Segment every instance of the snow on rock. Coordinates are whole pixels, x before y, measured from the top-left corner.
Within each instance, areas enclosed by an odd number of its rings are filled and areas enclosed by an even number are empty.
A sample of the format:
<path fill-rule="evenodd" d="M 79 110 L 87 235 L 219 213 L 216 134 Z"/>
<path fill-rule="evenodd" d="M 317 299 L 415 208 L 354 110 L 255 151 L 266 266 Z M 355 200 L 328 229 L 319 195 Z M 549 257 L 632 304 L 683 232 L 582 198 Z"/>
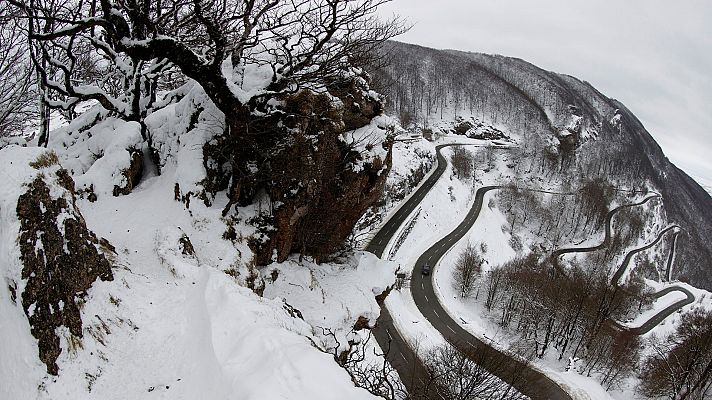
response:
<path fill-rule="evenodd" d="M 395 131 L 396 123 L 392 117 L 383 115 L 373 118 L 369 124 L 357 129 L 343 133 L 340 140 L 345 143 L 353 150 L 359 153 L 361 157 L 356 161 L 352 167 L 355 172 L 363 171 L 365 164 L 376 165 L 381 162 L 382 168 L 379 174 L 387 168 L 386 160 L 388 155 L 388 148 L 383 145 L 388 139 L 389 133 Z"/>
<path fill-rule="evenodd" d="M 183 195 L 191 192 L 194 195 L 205 194 L 203 183 L 207 174 L 203 151 L 205 144 L 224 132 L 225 126 L 224 115 L 209 99 L 203 88 L 192 81 L 172 93 L 175 100 L 161 109 L 148 116 L 146 122 L 153 139 L 153 145 L 158 153 L 161 169 L 175 169 L 174 179 Z M 220 167 L 208 165 L 215 168 Z"/>
<path fill-rule="evenodd" d="M 86 226 L 83 216 L 75 206 L 74 183 L 66 170 L 60 167 L 55 152 L 38 149 L 12 146 L 1 150 L 2 171 L 6 171 L 0 201 L 2 212 L 2 266 L 1 271 L 10 293 L 10 301 L 23 311 L 31 328 L 24 332 L 37 339 L 35 349 L 27 354 L 11 354 L 17 349 L 8 349 L 10 354 L 21 357 L 32 354 L 46 365 L 47 372 L 54 375 L 58 373 L 57 359 L 63 351 L 60 342 L 59 332 L 66 332 L 65 337 L 71 340 L 78 340 L 82 337 L 83 321 L 80 311 L 87 293 L 98 279 L 108 281 L 113 280 L 111 266 L 103 253 L 110 252 L 111 245 L 98 239 Z M 12 363 L 20 360 L 3 357 L 3 362 Z M 2 310 L 13 317 L 16 310 Z M 19 327 L 26 327 L 27 323 L 19 323 Z M 12 368 L 5 364 L 0 369 Z M 105 251 L 99 248 L 100 242 Z"/>
<path fill-rule="evenodd" d="M 278 267 L 282 272 L 277 283 L 294 290 L 288 279 L 301 286 L 312 278 L 299 272 L 312 270 L 320 288 L 302 297 L 282 287 L 266 289 L 273 299 L 262 298 L 244 286 L 263 279 L 251 265 L 252 254 L 246 239 L 254 229 L 245 221 L 258 213 L 257 206 L 239 208 L 236 216 L 225 219 L 220 215 L 227 199 L 221 191 L 209 205 L 197 201 L 189 209 L 174 199 L 176 182 L 184 193 L 198 190 L 206 174 L 202 159 L 202 146 L 222 130 L 222 116 L 205 103 L 202 91 L 186 87 L 166 108 L 151 115 L 147 121 L 161 165 L 161 175 L 145 174 L 129 194 L 117 197 L 110 195 L 122 166 L 128 161 L 126 149 L 138 143 L 143 146 L 138 125 L 106 118 L 88 130 L 69 128 L 52 132 L 51 148 L 55 150 L 61 163 L 70 169 L 80 190 L 93 184 L 98 198 L 76 200 L 88 227 L 115 246 L 113 282 L 96 282 L 86 294 L 81 311 L 83 337 L 78 340 L 63 327 L 56 330 L 60 339 L 59 376 L 49 377 L 37 355 L 37 345 L 21 306 L 13 301 L 24 290 L 17 241 L 19 226 L 15 210 L 24 185 L 40 172 L 27 165 L 46 150 L 8 146 L 0 151 L 0 219 L 0 279 L 4 289 L 0 290 L 0 398 L 76 399 L 81 398 L 124 399 L 196 399 L 267 399 L 290 398 L 332 399 L 336 393 L 342 399 L 373 399 L 373 395 L 354 386 L 347 372 L 337 365 L 332 356 L 313 348 L 322 338 L 315 336 L 319 312 L 328 316 L 328 325 L 346 335 L 362 315 L 373 325 L 379 310 L 374 298 L 393 282 L 393 265 L 378 261 L 373 255 L 358 253 L 343 264 L 301 264 L 293 258 Z M 285 303 L 284 298 L 303 311 L 305 322 Z M 85 118 L 102 117 L 90 111 Z"/>
<path fill-rule="evenodd" d="M 430 136 L 441 137 L 449 135 L 462 135 L 474 139 L 514 141 L 512 133 L 507 127 L 502 124 L 498 124 L 467 113 L 457 112 L 447 109 L 442 117 L 431 117 L 427 119 L 423 127 L 418 129 L 427 137 Z"/>
<path fill-rule="evenodd" d="M 128 122 L 112 117 L 108 117 L 96 107 L 68 125 L 52 131 L 48 147 L 57 153 L 63 166 L 74 176 L 78 191 L 92 193 L 98 196 L 109 196 L 119 194 L 115 188 L 124 189 L 132 185 L 131 178 L 127 173 L 132 163 L 132 152 L 141 150 L 143 142 L 140 131 L 140 125 L 135 122 Z M 104 119 L 87 129 L 83 128 L 99 119 Z"/>
<path fill-rule="evenodd" d="M 7 399 L 29 398 L 28 394 L 37 390 L 37 383 L 46 374 L 44 365 L 38 358 L 37 341 L 30 333 L 30 326 L 21 304 L 21 295 L 24 291 L 25 281 L 21 279 L 22 265 L 20 258 L 20 247 L 17 240 L 20 229 L 20 223 L 16 211 L 18 197 L 26 190 L 25 185 L 29 184 L 39 172 L 28 165 L 46 151 L 39 148 L 25 148 L 9 146 L 0 150 L 0 285 L 0 335 L 2 339 L 0 346 L 0 398 Z"/>

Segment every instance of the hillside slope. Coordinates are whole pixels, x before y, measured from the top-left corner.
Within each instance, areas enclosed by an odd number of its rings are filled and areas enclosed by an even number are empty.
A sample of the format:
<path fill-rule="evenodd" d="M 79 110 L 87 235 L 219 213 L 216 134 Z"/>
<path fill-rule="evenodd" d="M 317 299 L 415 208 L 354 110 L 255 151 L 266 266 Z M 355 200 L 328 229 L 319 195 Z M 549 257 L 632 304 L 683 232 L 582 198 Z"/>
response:
<path fill-rule="evenodd" d="M 687 280 L 697 286 L 712 290 L 712 270 L 707 266 L 712 258 L 712 244 L 708 239 L 712 233 L 712 198 L 700 185 L 669 161 L 659 146 L 638 119 L 620 102 L 601 93 L 588 83 L 573 77 L 543 70 L 523 60 L 496 55 L 437 50 L 392 41 L 384 50 L 393 63 L 386 69 L 375 71 L 376 81 L 383 87 L 378 89 L 387 95 L 389 111 L 399 116 L 401 121 L 425 132 L 437 131 L 467 132 L 471 125 L 490 126 L 519 142 L 519 159 L 529 164 L 529 172 L 544 171 L 547 179 L 574 186 L 584 179 L 603 178 L 620 188 L 656 190 L 664 197 L 664 212 L 660 217 L 681 226 L 684 232 L 678 243 L 677 264 L 673 271 L 673 279 Z"/>

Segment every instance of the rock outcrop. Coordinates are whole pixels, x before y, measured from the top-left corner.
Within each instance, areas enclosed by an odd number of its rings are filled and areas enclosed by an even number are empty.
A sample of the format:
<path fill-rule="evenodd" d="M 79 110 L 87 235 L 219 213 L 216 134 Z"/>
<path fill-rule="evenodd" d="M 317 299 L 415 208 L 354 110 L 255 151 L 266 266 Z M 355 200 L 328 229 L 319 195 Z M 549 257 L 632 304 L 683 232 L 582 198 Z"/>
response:
<path fill-rule="evenodd" d="M 130 162 L 127 168 L 123 169 L 121 172 L 124 178 L 122 181 L 122 185 L 114 185 L 113 192 L 113 196 L 126 195 L 130 194 L 135 186 L 137 186 L 141 179 L 143 171 L 143 154 L 140 149 L 132 148 L 127 149 L 130 156 Z"/>
<path fill-rule="evenodd" d="M 71 335 L 82 338 L 82 322 L 80 310 L 83 296 L 96 280 L 114 280 L 110 263 L 98 248 L 100 241 L 95 234 L 88 229 L 81 214 L 74 204 L 74 182 L 65 169 L 59 169 L 47 177 L 48 170 L 38 175 L 30 184 L 27 191 L 19 197 L 16 210 L 21 225 L 19 239 L 22 267 L 22 279 L 27 281 L 21 297 L 22 306 L 31 326 L 31 333 L 38 341 L 40 360 L 46 364 L 48 373 L 56 375 L 58 371 L 57 359 L 62 351 L 57 328 L 66 327 Z"/>
<path fill-rule="evenodd" d="M 245 123 L 229 127 L 229 133 L 204 147 L 205 164 L 216 166 L 214 171 L 208 170 L 207 186 L 214 190 L 222 188 L 225 161 L 229 160 L 231 177 L 229 190 L 230 202 L 226 208 L 225 214 L 236 204 L 243 206 L 257 202 L 261 204 L 259 215 L 248 221 L 258 227 L 258 232 L 249 243 L 255 254 L 254 264 L 262 265 L 285 260 L 290 253 L 297 252 L 323 260 L 341 247 L 356 223 L 366 210 L 381 198 L 391 163 L 391 141 L 386 138 L 385 127 L 374 126 L 374 136 L 382 139 L 365 141 L 344 137 L 345 133 L 371 126 L 372 120 L 384 110 L 380 99 L 370 91 L 364 77 L 357 77 L 349 84 L 344 84 L 325 93 L 304 90 L 281 99 L 279 107 L 263 117 L 251 116 Z"/>

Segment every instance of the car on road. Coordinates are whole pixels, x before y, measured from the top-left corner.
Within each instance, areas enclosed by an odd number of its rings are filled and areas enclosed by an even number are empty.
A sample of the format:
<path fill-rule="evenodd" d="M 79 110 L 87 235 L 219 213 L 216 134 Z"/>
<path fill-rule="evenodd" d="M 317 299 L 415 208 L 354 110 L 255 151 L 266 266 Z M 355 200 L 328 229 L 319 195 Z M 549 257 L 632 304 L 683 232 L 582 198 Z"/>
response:
<path fill-rule="evenodd" d="M 428 264 L 424 264 L 421 268 L 421 271 L 422 275 L 430 275 L 431 269 L 431 268 Z"/>

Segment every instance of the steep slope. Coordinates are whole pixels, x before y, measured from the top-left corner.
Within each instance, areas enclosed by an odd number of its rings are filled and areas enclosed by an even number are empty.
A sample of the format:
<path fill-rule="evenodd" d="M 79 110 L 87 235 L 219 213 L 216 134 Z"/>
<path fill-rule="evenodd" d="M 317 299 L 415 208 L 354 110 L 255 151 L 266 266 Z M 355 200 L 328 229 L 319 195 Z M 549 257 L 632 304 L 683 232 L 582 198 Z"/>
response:
<path fill-rule="evenodd" d="M 151 159 L 136 122 L 123 121 L 94 106 L 67 125 L 52 131 L 47 149 L 30 144 L 0 147 L 0 284 L 0 355 L 0 399 L 162 399 L 267 399 L 288 398 L 331 399 L 337 392 L 342 399 L 371 399 L 375 396 L 358 386 L 334 357 L 366 337 L 378 314 L 377 296 L 393 283 L 396 264 L 378 260 L 373 254 L 344 251 L 338 259 L 320 264 L 294 256 L 258 270 L 250 243 L 261 234 L 253 221 L 279 207 L 262 193 L 259 201 L 246 206 L 234 205 L 230 215 L 222 216 L 229 201 L 226 189 L 211 192 L 207 182 L 212 164 L 204 158 L 206 145 L 223 132 L 222 118 L 199 86 L 189 83 L 173 92 L 172 102 L 146 120 L 152 132 L 160 174 Z M 373 145 L 374 151 L 362 148 L 348 173 L 357 177 L 356 169 L 367 171 L 371 153 L 385 154 L 385 148 Z M 376 144 L 388 123 L 381 116 L 368 131 L 370 142 Z M 345 146 L 361 138 L 357 130 L 343 132 Z M 370 355 L 381 353 L 372 341 L 359 344 Z M 386 171 L 373 181 L 385 181 Z M 376 355 L 366 361 L 378 362 Z"/>
<path fill-rule="evenodd" d="M 619 101 L 607 97 L 588 83 L 573 77 L 543 70 L 523 60 L 496 55 L 436 50 L 392 41 L 384 50 L 393 62 L 389 68 L 374 72 L 388 99 L 388 110 L 422 130 L 447 130 L 448 123 L 454 128 L 464 118 L 495 126 L 520 143 L 518 161 L 528 165 L 528 173 L 540 172 L 549 180 L 574 186 L 582 180 L 601 177 L 621 188 L 656 190 L 663 195 L 665 206 L 661 218 L 680 225 L 684 232 L 678 244 L 677 264 L 673 271 L 673 278 L 687 280 L 697 286 L 712 289 L 712 270 L 707 266 L 712 258 L 712 244 L 707 240 L 712 232 L 712 199 L 704 189 L 667 159 L 659 146 L 637 118 Z"/>

